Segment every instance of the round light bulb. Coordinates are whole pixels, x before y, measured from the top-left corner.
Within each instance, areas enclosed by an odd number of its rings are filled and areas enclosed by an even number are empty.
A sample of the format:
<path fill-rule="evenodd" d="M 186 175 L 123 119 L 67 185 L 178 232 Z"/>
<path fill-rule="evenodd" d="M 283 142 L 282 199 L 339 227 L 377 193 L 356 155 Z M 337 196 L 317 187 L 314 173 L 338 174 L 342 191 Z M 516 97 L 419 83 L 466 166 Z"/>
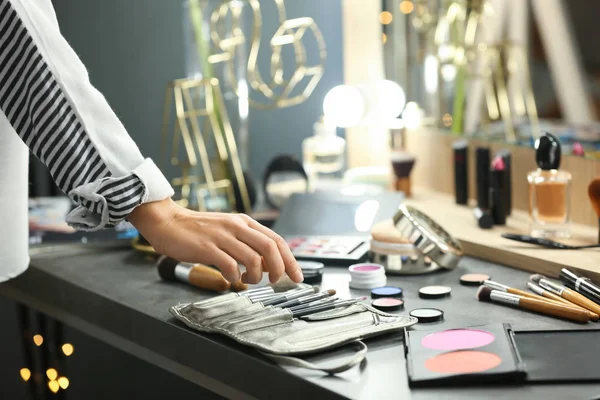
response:
<path fill-rule="evenodd" d="M 323 108 L 324 115 L 327 121 L 334 124 L 339 127 L 350 127 L 359 123 L 363 116 L 365 108 L 364 100 L 360 92 L 357 88 L 347 85 L 341 85 L 333 88 L 328 92 L 324 99 Z"/>
<path fill-rule="evenodd" d="M 403 119 L 407 128 L 411 129 L 420 126 L 421 122 L 423 118 L 423 112 L 420 108 L 417 103 L 413 102 L 409 102 L 406 107 L 402 115 L 402 119 Z"/>
<path fill-rule="evenodd" d="M 390 120 L 399 116 L 405 107 L 406 99 L 404 91 L 400 85 L 390 80 L 379 80 L 374 83 L 375 93 L 375 104 L 373 108 L 378 118 L 385 120 Z"/>

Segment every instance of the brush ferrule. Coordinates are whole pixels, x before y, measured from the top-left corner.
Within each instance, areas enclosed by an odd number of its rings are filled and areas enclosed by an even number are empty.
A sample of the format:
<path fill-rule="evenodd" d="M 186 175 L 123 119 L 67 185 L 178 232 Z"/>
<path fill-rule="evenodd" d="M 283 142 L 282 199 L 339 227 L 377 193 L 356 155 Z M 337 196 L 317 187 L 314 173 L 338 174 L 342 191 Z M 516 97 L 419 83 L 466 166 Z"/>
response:
<path fill-rule="evenodd" d="M 504 292 L 495 290 L 491 290 L 490 296 L 491 300 L 511 305 L 515 305 L 518 306 L 519 304 L 520 298 L 519 296 Z"/>
<path fill-rule="evenodd" d="M 562 295 L 563 292 L 565 288 L 564 286 L 560 285 L 548 280 L 544 279 L 540 279 L 539 284 L 541 287 L 549 291 L 558 295 Z"/>
<path fill-rule="evenodd" d="M 494 290 L 502 291 L 503 292 L 507 292 L 510 287 L 499 283 L 494 281 L 489 280 L 485 280 L 483 283 L 483 285 L 490 288 Z"/>
<path fill-rule="evenodd" d="M 176 279 L 183 282 L 189 282 L 189 276 L 192 268 L 191 266 L 179 263 L 180 264 L 177 264 L 174 270 L 174 274 Z"/>
<path fill-rule="evenodd" d="M 538 295 L 543 296 L 544 292 L 544 289 L 533 283 L 529 282 L 527 282 L 527 284 L 528 288 Z"/>

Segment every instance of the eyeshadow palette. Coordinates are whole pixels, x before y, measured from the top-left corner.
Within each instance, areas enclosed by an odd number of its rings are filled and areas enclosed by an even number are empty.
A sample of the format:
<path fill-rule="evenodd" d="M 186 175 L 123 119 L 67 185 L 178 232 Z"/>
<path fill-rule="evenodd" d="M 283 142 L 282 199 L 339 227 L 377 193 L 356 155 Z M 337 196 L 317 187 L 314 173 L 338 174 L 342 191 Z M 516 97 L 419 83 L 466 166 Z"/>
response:
<path fill-rule="evenodd" d="M 317 261 L 329 264 L 350 264 L 366 260 L 369 248 L 369 243 L 367 238 L 354 236 L 283 236 L 296 258 L 300 260 L 304 260 Z"/>
<path fill-rule="evenodd" d="M 489 383 L 500 383 L 504 382 L 513 384 L 524 381 L 526 377 L 525 367 L 515 345 L 513 332 L 509 324 L 495 324 L 480 327 L 423 331 L 406 331 L 404 339 L 409 381 L 410 387 L 427 386 L 456 385 L 473 385 Z"/>

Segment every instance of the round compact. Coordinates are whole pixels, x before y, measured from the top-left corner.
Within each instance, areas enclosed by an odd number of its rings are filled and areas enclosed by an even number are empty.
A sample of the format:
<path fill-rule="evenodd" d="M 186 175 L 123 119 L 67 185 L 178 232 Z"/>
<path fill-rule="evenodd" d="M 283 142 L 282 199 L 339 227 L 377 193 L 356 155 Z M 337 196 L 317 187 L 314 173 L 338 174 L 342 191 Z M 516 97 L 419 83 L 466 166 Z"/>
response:
<path fill-rule="evenodd" d="M 444 314 L 442 310 L 431 308 L 421 308 L 419 309 L 414 309 L 408 314 L 413 317 L 417 318 L 419 323 L 424 323 L 442 321 Z"/>
<path fill-rule="evenodd" d="M 400 275 L 421 274 L 435 271 L 439 269 L 438 265 L 430 262 L 426 264 L 424 256 L 418 253 L 414 245 L 409 242 L 395 226 L 392 219 L 388 219 L 380 222 L 374 225 L 371 231 L 370 253 L 370 261 L 380 264 L 385 265 L 387 273 Z"/>
<path fill-rule="evenodd" d="M 323 272 L 324 268 L 324 264 L 319 262 L 307 261 L 297 261 L 300 267 L 303 274 L 305 283 L 317 283 L 322 281 Z"/>
<path fill-rule="evenodd" d="M 419 289 L 419 296 L 422 298 L 433 299 L 442 298 L 450 295 L 451 291 L 451 288 L 447 286 L 441 286 L 435 285 L 433 286 L 429 286 L 423 287 Z"/>
<path fill-rule="evenodd" d="M 454 269 L 458 263 L 463 254 L 462 245 L 437 223 L 425 214 L 414 208 L 405 204 L 402 204 L 393 219 L 394 226 L 404 238 L 408 238 L 409 242 L 414 246 L 418 254 L 430 258 L 432 267 L 435 264 L 447 269 Z"/>
<path fill-rule="evenodd" d="M 349 267 L 350 277 L 351 275 L 350 287 L 356 289 L 372 289 L 384 286 L 386 285 L 387 279 L 385 273 L 385 269 L 381 264 L 367 263 L 362 263 L 360 264 L 355 264 Z"/>
<path fill-rule="evenodd" d="M 487 280 L 491 280 L 491 276 L 487 274 L 479 273 L 468 273 L 470 274 L 465 274 L 460 277 L 460 283 L 467 286 L 478 286 L 482 284 L 483 284 L 483 282 Z"/>
<path fill-rule="evenodd" d="M 372 306 L 381 311 L 387 312 L 396 311 L 400 310 L 404 308 L 404 301 L 400 299 L 394 298 L 378 298 L 373 300 L 371 304 Z"/>
<path fill-rule="evenodd" d="M 385 286 L 376 288 L 371 291 L 371 299 L 384 298 L 398 298 L 403 296 L 403 291 L 401 288 L 392 286 Z"/>

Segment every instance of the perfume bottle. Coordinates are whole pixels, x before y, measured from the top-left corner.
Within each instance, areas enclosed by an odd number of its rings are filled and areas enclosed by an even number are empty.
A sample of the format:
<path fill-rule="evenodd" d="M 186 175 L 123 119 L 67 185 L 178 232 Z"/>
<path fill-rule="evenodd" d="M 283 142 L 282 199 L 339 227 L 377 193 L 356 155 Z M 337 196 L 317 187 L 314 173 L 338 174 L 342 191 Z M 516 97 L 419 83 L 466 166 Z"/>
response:
<path fill-rule="evenodd" d="M 328 124 L 322 118 L 313 125 L 314 135 L 305 139 L 302 144 L 303 158 L 303 166 L 308 176 L 311 183 L 321 178 L 341 178 L 345 162 L 346 141 L 342 138 L 336 135 L 336 126 Z"/>
<path fill-rule="evenodd" d="M 571 233 L 570 220 L 570 194 L 572 177 L 570 173 L 559 169 L 561 158 L 561 148 L 559 140 L 549 133 L 544 133 L 535 143 L 537 170 L 530 172 L 527 177 L 529 185 L 529 207 L 531 235 L 543 237 L 570 237 Z"/>

